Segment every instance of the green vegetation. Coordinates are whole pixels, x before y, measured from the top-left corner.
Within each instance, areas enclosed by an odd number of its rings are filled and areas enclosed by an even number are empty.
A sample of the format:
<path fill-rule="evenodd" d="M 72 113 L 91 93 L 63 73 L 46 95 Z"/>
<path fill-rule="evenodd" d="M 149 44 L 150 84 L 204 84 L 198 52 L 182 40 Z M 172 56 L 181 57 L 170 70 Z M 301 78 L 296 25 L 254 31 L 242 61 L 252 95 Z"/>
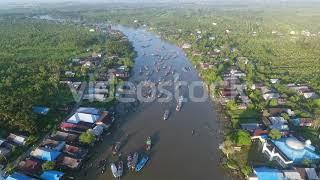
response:
<path fill-rule="evenodd" d="M 46 162 L 42 164 L 42 168 L 44 171 L 49 170 L 53 170 L 54 169 L 56 165 L 55 162 L 51 161 L 46 161 Z"/>
<path fill-rule="evenodd" d="M 251 145 L 251 141 L 250 134 L 246 131 L 242 130 L 238 130 L 233 136 L 233 139 L 236 145 L 243 146 L 247 146 Z"/>
<path fill-rule="evenodd" d="M 26 19 L 16 19 L 12 17 L 7 19 L 0 19 L 0 57 L 0 120 L 0 126 L 9 132 L 24 131 L 32 133 L 40 131 L 47 128 L 47 125 L 60 119 L 55 118 L 61 118 L 55 110 L 60 107 L 73 101 L 69 89 L 62 87 L 59 83 L 60 73 L 66 66 L 68 61 L 72 58 L 86 53 L 85 49 L 95 44 L 99 44 L 100 35 L 96 33 L 90 33 L 86 29 L 78 27 L 74 25 L 66 25 L 35 21 Z M 43 105 L 52 108 L 55 115 L 54 118 L 46 118 L 40 117 L 32 113 L 32 107 L 36 105 Z"/>
<path fill-rule="evenodd" d="M 82 133 L 79 138 L 79 141 L 84 144 L 88 145 L 92 145 L 95 141 L 96 139 L 94 135 L 89 131 L 85 131 L 87 132 Z"/>
<path fill-rule="evenodd" d="M 66 23 L 60 23 L 42 20 L 27 18 L 26 15 L 12 14 L 0 17 L 0 77 L 0 137 L 4 138 L 10 133 L 24 134 L 28 136 L 26 146 L 14 148 L 8 157 L 0 157 L 0 161 L 6 163 L 9 171 L 12 171 L 10 163 L 15 160 L 31 146 L 36 144 L 40 140 L 43 135 L 56 128 L 56 125 L 68 115 L 70 109 L 74 107 L 75 101 L 68 86 L 63 85 L 60 81 L 63 80 L 83 82 L 89 80 L 89 73 L 93 73 L 94 68 L 86 68 L 81 65 L 74 65 L 73 59 L 87 59 L 96 54 L 100 53 L 104 55 L 100 69 L 94 72 L 103 74 L 110 68 L 116 67 L 120 65 L 126 65 L 128 72 L 133 65 L 133 61 L 135 54 L 132 44 L 119 32 L 115 35 L 100 31 L 94 32 L 89 32 L 89 27 L 70 22 Z M 45 106 L 50 108 L 48 115 L 39 115 L 33 112 L 33 106 Z M 95 141 L 95 137 L 91 134 L 87 133 L 81 136 L 81 142 L 85 144 L 91 144 Z M 114 104 L 115 100 L 107 103 L 97 103 L 97 107 L 107 108 Z M 71 71 L 75 73 L 75 76 L 69 76 L 65 75 L 65 71 Z M 44 164 L 48 169 L 52 169 L 53 164 L 48 162 Z M 117 60 L 111 60 L 108 56 L 117 56 Z M 92 105 L 90 101 L 82 104 Z"/>
<path fill-rule="evenodd" d="M 282 136 L 280 131 L 276 129 L 272 129 L 269 133 L 269 137 L 272 139 L 277 140 L 275 139 L 280 139 L 281 137 Z"/>

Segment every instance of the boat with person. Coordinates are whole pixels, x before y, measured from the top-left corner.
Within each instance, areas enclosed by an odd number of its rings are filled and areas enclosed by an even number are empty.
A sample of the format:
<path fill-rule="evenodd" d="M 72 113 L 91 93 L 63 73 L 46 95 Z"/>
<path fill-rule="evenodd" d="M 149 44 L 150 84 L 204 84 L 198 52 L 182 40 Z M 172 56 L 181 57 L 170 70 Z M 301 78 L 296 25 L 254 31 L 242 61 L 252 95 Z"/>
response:
<path fill-rule="evenodd" d="M 138 164 L 139 157 L 139 153 L 137 152 L 136 152 L 133 154 L 132 163 L 131 169 L 134 170 L 135 169 L 137 164 Z"/>
<path fill-rule="evenodd" d="M 118 170 L 115 164 L 116 163 L 111 163 L 111 170 L 114 177 L 117 178 L 118 176 Z"/>
<path fill-rule="evenodd" d="M 178 100 L 178 105 L 177 103 L 176 111 L 180 111 L 182 106 L 183 100 L 183 96 L 180 96 Z"/>
<path fill-rule="evenodd" d="M 149 136 L 146 141 L 146 151 L 150 151 L 152 146 L 152 141 L 150 136 Z"/>
<path fill-rule="evenodd" d="M 135 169 L 136 172 L 142 171 L 141 170 L 146 164 L 149 159 L 150 158 L 146 155 L 144 155 L 137 165 Z"/>
<path fill-rule="evenodd" d="M 118 153 L 120 149 L 121 143 L 119 142 L 117 142 L 113 145 L 112 150 L 112 154 L 114 155 L 118 154 Z"/>
<path fill-rule="evenodd" d="M 128 169 L 131 169 L 133 165 L 133 157 L 131 153 L 130 152 L 127 158 L 127 165 Z"/>
<path fill-rule="evenodd" d="M 165 110 L 163 117 L 163 120 L 167 120 L 169 116 L 170 111 L 169 110 Z"/>
<path fill-rule="evenodd" d="M 120 178 L 123 174 L 123 168 L 124 170 L 123 165 L 123 161 L 120 161 L 118 164 L 117 173 L 117 177 Z"/>

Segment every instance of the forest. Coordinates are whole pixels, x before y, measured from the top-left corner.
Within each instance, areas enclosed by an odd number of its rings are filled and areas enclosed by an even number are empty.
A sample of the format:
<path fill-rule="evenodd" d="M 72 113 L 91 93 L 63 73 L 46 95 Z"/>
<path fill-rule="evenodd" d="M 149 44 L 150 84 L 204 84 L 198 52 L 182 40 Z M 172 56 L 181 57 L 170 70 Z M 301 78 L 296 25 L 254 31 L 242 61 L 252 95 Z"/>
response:
<path fill-rule="evenodd" d="M 59 121 L 60 115 L 53 118 L 44 118 L 32 113 L 32 106 L 45 106 L 54 109 L 60 108 L 65 106 L 73 101 L 69 89 L 62 87 L 59 83 L 60 74 L 71 58 L 86 54 L 86 49 L 91 46 L 103 43 L 103 39 L 99 33 L 94 33 L 90 32 L 85 28 L 70 24 L 59 24 L 18 17 L 10 16 L 0 20 L 0 100 L 0 121 L 1 133 L 21 131 L 26 133 L 37 132 L 45 129 L 56 120 Z"/>
<path fill-rule="evenodd" d="M 182 5 L 178 7 L 141 7 L 114 8 L 107 11 L 92 11 L 80 10 L 72 14 L 76 16 L 93 21 L 100 20 L 124 24 L 132 26 L 145 26 L 161 35 L 165 38 L 181 45 L 186 41 L 192 44 L 192 50 L 201 52 L 205 54 L 217 48 L 224 49 L 223 53 L 219 58 L 242 56 L 249 57 L 256 65 L 259 69 L 259 73 L 264 80 L 270 78 L 280 78 L 287 83 L 309 83 L 315 90 L 320 91 L 319 63 L 318 65 L 320 49 L 319 51 L 320 43 L 319 39 L 320 33 L 320 28 L 318 22 L 320 18 L 320 14 L 315 7 L 310 6 L 298 8 L 294 6 L 247 7 L 243 8 L 237 8 L 236 5 L 227 7 L 201 6 Z M 206 61 L 215 60 L 205 56 L 201 56 Z M 236 49 L 237 53 L 231 53 L 231 49 Z M 230 32 L 226 35 L 226 29 Z M 214 36 L 214 40 L 209 38 Z"/>

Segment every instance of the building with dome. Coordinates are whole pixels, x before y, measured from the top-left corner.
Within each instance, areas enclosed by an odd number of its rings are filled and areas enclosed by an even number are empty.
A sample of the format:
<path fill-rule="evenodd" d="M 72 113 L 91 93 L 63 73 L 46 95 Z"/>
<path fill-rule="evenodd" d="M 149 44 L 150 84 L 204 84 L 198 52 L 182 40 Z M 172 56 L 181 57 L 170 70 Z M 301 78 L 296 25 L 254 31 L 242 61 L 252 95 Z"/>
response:
<path fill-rule="evenodd" d="M 268 140 L 263 143 L 263 145 L 262 152 L 267 155 L 270 161 L 276 160 L 281 166 L 286 167 L 290 165 L 301 165 L 305 163 L 305 162 L 314 163 L 319 163 L 320 161 L 320 154 L 316 153 L 316 148 L 312 145 L 310 140 L 303 142 L 292 136 L 290 137 L 282 138 L 278 140 Z"/>

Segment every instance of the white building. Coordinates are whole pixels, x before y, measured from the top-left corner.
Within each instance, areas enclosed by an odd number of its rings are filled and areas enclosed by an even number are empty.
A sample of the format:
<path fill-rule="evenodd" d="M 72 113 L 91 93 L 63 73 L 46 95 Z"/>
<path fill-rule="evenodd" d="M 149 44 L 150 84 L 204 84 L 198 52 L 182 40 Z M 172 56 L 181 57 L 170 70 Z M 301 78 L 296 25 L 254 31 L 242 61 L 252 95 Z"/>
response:
<path fill-rule="evenodd" d="M 79 113 L 77 112 L 69 118 L 66 122 L 76 124 L 80 122 L 93 123 L 95 123 L 100 117 L 100 115 L 91 114 L 83 113 Z"/>
<path fill-rule="evenodd" d="M 191 44 L 189 43 L 184 43 L 182 46 L 183 49 L 190 49 L 191 48 Z"/>

